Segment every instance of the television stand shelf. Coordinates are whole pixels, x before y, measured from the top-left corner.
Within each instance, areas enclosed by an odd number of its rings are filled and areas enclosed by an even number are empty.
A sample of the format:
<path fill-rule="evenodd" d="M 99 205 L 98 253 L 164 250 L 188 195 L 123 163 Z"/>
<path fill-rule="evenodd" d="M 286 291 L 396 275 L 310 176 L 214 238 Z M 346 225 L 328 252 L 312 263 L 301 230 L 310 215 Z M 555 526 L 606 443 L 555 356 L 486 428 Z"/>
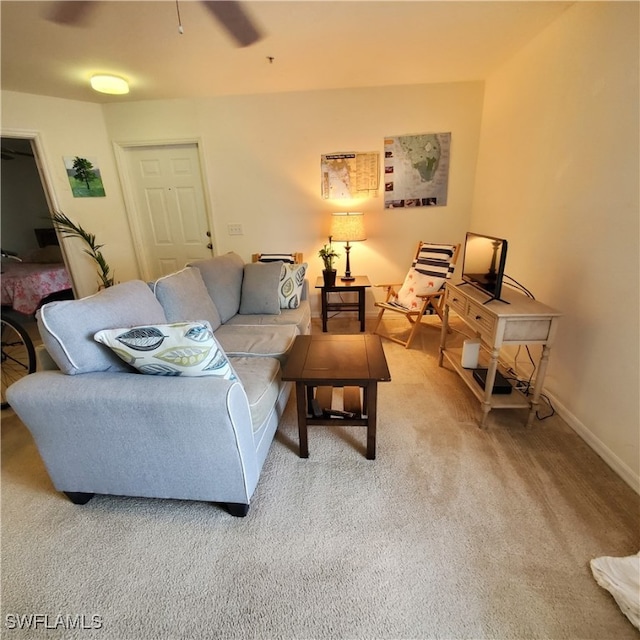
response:
<path fill-rule="evenodd" d="M 500 300 L 487 301 L 487 294 L 470 285 L 446 283 L 444 321 L 442 327 L 439 360 L 441 368 L 445 359 L 461 377 L 483 406 L 480 427 L 485 427 L 488 414 L 492 409 L 529 408 L 527 426 L 531 426 L 537 410 L 547 368 L 550 349 L 554 339 L 560 313 L 514 290 L 503 288 Z M 538 364 L 533 394 L 529 398 L 514 388 L 510 394 L 492 394 L 497 369 L 500 350 L 505 345 L 542 345 L 542 352 Z M 449 310 L 454 311 L 482 342 L 480 365 L 488 368 L 485 390 L 481 388 L 473 377 L 473 370 L 463 368 L 461 362 L 462 350 L 458 348 L 448 348 L 446 343 L 449 330 Z"/>

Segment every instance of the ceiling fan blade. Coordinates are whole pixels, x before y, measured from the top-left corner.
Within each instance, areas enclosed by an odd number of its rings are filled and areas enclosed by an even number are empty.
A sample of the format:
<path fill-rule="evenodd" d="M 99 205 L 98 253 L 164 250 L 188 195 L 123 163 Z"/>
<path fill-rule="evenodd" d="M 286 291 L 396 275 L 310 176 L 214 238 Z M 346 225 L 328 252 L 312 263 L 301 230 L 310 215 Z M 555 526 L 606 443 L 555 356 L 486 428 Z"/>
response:
<path fill-rule="evenodd" d="M 262 34 L 253 23 L 238 1 L 232 0 L 202 0 L 205 6 L 216 18 L 229 33 L 240 47 L 248 46 L 258 41 L 262 38 Z"/>
<path fill-rule="evenodd" d="M 33 153 L 11 149 L 12 148 L 2 147 L 0 151 L 4 156 L 11 155 L 11 159 L 16 156 L 34 157 Z"/>
<path fill-rule="evenodd" d="M 49 20 L 58 24 L 73 26 L 83 26 L 87 24 L 89 16 L 94 7 L 95 3 L 90 0 L 76 0 L 72 1 L 66 0 L 59 0 L 53 4 L 48 16 Z"/>

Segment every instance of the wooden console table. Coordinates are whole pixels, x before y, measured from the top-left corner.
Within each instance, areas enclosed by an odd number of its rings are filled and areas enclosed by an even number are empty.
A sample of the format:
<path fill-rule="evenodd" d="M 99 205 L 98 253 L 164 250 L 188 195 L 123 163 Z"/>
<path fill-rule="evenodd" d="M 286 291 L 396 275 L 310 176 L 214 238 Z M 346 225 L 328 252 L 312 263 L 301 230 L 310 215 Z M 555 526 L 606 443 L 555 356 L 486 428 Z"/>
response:
<path fill-rule="evenodd" d="M 518 292 L 503 287 L 501 300 L 486 301 L 488 296 L 471 285 L 456 285 L 447 283 L 439 359 L 441 367 L 445 358 L 462 378 L 481 403 L 482 407 L 481 427 L 485 426 L 489 411 L 493 409 L 518 408 L 530 408 L 526 426 L 531 426 L 537 410 L 548 363 L 549 354 L 557 329 L 557 323 L 561 314 L 553 309 Z M 510 394 L 492 394 L 501 346 L 542 344 L 542 352 L 537 368 L 533 393 L 530 398 L 514 388 Z M 473 370 L 463 368 L 461 363 L 462 349 L 447 348 L 447 342 L 450 309 L 454 311 L 480 340 L 483 354 L 489 353 L 489 360 L 485 365 L 488 369 L 484 390 L 473 377 Z"/>

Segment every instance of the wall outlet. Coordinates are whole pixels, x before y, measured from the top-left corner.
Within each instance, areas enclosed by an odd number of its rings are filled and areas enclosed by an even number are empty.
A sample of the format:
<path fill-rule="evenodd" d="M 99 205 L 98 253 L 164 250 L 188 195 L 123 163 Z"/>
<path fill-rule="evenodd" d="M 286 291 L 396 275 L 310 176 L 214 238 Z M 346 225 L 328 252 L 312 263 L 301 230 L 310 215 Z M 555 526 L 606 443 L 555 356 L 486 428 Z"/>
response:
<path fill-rule="evenodd" d="M 229 235 L 243 235 L 243 229 L 241 224 L 228 224 L 227 226 Z"/>

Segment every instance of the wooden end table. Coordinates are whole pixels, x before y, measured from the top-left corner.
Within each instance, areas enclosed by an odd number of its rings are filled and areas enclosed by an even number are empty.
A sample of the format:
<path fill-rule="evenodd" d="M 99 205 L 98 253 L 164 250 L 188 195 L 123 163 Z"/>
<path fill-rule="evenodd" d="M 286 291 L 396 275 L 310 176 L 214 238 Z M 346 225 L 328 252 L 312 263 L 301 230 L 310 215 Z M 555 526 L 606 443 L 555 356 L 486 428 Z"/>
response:
<path fill-rule="evenodd" d="M 367 426 L 367 441 L 366 458 L 372 460 L 376 457 L 377 382 L 392 380 L 379 336 L 367 334 L 339 335 L 331 334 L 297 336 L 282 373 L 282 380 L 295 382 L 300 449 L 299 454 L 301 458 L 309 458 L 307 425 L 344 425 Z M 331 409 L 331 399 L 334 387 L 343 388 L 345 412 L 353 413 L 353 417 L 338 417 L 321 414 L 322 409 Z M 362 404 L 360 390 L 362 389 Z"/>
<path fill-rule="evenodd" d="M 323 332 L 327 332 L 327 320 L 329 311 L 353 311 L 358 312 L 358 316 L 360 323 L 360 331 L 365 332 L 365 293 L 366 289 L 372 286 L 367 276 L 355 276 L 354 280 L 348 281 L 342 281 L 339 276 L 336 279 L 335 285 L 331 287 L 325 287 L 323 277 L 317 277 L 315 288 L 321 289 L 322 317 Z M 358 294 L 358 298 L 357 302 L 341 302 L 329 301 L 328 297 L 330 293 L 343 293 L 345 292 L 353 292 Z"/>

